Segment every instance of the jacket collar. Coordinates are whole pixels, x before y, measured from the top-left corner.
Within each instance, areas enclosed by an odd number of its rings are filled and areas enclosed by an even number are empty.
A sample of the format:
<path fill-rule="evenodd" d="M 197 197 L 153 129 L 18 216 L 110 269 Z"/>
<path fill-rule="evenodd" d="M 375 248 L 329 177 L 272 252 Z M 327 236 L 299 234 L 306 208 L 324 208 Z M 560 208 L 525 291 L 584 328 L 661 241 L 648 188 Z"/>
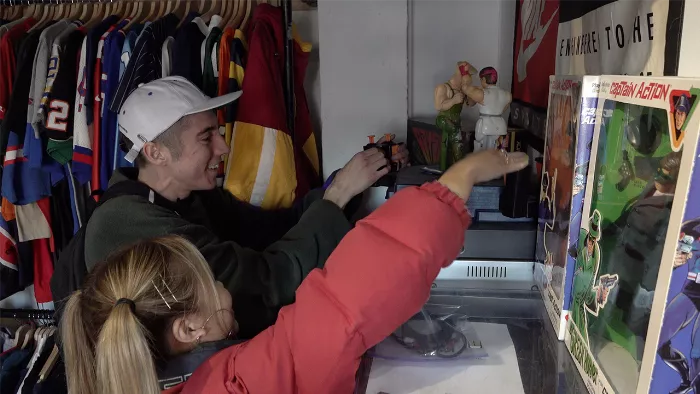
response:
<path fill-rule="evenodd" d="M 156 364 L 159 383 L 161 390 L 165 390 L 184 382 L 190 377 L 199 366 L 216 353 L 226 348 L 242 343 L 244 341 L 238 340 L 223 340 L 204 343 L 187 353 L 175 356 L 166 360 L 162 360 Z"/>

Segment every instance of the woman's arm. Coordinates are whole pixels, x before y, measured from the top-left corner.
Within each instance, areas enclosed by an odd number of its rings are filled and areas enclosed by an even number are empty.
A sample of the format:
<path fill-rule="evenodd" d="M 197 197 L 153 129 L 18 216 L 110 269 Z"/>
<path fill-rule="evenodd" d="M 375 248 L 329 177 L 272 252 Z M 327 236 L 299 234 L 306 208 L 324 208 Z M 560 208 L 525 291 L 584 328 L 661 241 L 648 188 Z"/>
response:
<path fill-rule="evenodd" d="M 428 298 L 430 287 L 441 268 L 451 263 L 460 250 L 469 218 L 462 199 L 440 184 L 434 183 L 400 192 L 348 234 L 328 260 L 325 269 L 312 272 L 298 289 L 296 303 L 282 309 L 275 325 L 252 340 L 241 349 L 234 362 L 236 374 L 243 378 L 249 392 L 341 393 L 351 391 L 360 355 L 383 339 L 418 310 Z"/>

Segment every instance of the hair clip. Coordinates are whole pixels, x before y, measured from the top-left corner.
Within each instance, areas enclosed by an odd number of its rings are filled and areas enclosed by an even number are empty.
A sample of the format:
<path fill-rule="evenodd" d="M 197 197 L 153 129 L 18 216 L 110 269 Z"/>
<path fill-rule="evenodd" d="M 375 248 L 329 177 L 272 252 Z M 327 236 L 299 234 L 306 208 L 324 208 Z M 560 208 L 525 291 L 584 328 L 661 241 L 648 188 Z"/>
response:
<path fill-rule="evenodd" d="M 175 302 L 179 302 L 167 284 L 162 275 L 159 274 L 159 277 L 164 286 L 168 291 L 170 296 Z M 168 308 L 168 309 L 172 309 L 170 305 L 167 301 L 163 294 L 156 284 L 154 280 L 152 280 L 152 285 L 153 283 L 154 287 Z"/>

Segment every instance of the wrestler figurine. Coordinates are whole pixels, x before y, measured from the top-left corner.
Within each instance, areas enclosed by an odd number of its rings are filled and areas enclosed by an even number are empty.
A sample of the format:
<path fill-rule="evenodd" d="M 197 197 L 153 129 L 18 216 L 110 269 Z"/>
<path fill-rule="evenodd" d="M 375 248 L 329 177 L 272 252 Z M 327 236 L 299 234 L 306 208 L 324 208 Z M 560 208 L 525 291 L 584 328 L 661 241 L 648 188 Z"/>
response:
<path fill-rule="evenodd" d="M 440 156 L 440 168 L 443 172 L 451 165 L 463 157 L 463 144 L 461 131 L 461 114 L 462 108 L 465 102 L 470 106 L 475 104 L 468 100 L 465 101 L 464 89 L 472 84 L 471 72 L 476 73 L 476 69 L 466 62 L 459 62 L 455 72 L 448 81 L 437 86 L 434 92 L 434 102 L 435 108 L 439 113 L 436 119 L 436 126 L 442 130 L 442 144 Z"/>
<path fill-rule="evenodd" d="M 474 151 L 492 149 L 496 148 L 498 137 L 507 134 L 507 126 L 505 121 L 502 116 L 511 103 L 512 97 L 510 93 L 496 86 L 498 79 L 497 71 L 492 67 L 485 67 L 479 73 L 481 86 L 468 86 L 465 91 L 467 98 L 473 100 L 479 107 L 480 116 L 476 126 Z"/>

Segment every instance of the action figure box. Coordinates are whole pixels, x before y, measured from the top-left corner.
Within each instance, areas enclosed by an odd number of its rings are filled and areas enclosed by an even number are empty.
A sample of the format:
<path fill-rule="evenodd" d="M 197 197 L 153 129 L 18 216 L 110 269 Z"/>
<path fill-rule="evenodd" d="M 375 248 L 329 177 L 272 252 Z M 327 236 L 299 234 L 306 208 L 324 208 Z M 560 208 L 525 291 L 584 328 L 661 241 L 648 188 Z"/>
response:
<path fill-rule="evenodd" d="M 693 320 L 697 313 L 694 290 L 689 290 L 696 282 L 695 265 L 687 266 L 695 241 L 684 214 L 686 207 L 691 216 L 698 213 L 697 200 L 688 194 L 692 187 L 700 188 L 700 181 L 691 182 L 696 159 L 700 126 L 700 113 L 697 109 L 700 79 L 605 76 L 600 79 L 596 122 L 577 247 L 569 249 L 568 254 L 575 259 L 570 309 L 566 319 L 565 344 L 590 393 L 635 393 L 690 392 L 696 370 L 692 341 L 693 333 L 684 332 L 698 326 Z M 654 366 L 660 378 L 653 381 L 654 387 L 665 387 L 666 391 L 652 388 L 652 370 Z"/>
<path fill-rule="evenodd" d="M 536 253 L 536 280 L 542 295 L 547 312 L 559 340 L 564 340 L 566 322 L 565 318 L 568 312 L 575 260 L 567 254 L 568 249 L 577 247 L 583 201 L 595 122 L 599 87 L 599 76 L 572 77 L 568 76 L 551 76 L 550 81 L 550 88 L 542 169 L 541 186 L 539 196 L 539 212 Z"/>

